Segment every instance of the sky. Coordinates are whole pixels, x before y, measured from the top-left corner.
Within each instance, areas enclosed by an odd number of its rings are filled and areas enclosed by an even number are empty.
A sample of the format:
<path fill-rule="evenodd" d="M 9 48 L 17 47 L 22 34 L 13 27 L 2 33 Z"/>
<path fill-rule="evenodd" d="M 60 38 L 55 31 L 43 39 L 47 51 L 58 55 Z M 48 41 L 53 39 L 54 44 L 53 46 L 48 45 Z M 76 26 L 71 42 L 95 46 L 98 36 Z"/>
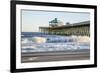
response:
<path fill-rule="evenodd" d="M 86 13 L 80 12 L 64 12 L 58 11 L 60 12 L 50 11 L 38 11 L 34 10 L 36 11 L 32 10 L 22 10 L 21 13 L 21 18 L 22 28 L 22 32 L 39 32 L 39 28 L 40 26 L 44 27 L 48 27 L 49 25 L 49 21 L 53 20 L 54 18 L 58 18 L 58 20 L 62 21 L 64 24 L 64 26 L 66 22 L 72 23 L 83 22 L 81 21 L 86 21 L 90 20 L 90 13 L 84 12 Z"/>

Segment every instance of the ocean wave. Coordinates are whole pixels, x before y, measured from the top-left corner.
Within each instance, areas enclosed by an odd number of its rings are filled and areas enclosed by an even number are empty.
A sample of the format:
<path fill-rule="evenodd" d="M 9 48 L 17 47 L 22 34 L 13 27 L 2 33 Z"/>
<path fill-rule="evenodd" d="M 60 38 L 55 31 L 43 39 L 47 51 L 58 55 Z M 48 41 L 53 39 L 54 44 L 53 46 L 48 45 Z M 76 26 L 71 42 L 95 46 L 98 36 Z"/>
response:
<path fill-rule="evenodd" d="M 34 35 L 31 33 L 26 33 L 28 34 L 24 33 L 24 35 L 23 33 L 24 37 L 22 37 L 21 44 L 22 48 L 21 46 L 22 50 L 22 52 L 39 52 L 54 51 L 64 51 L 68 50 L 83 49 L 90 49 L 90 38 L 87 36 L 61 36 L 55 35 L 41 34 L 37 33 L 39 34 L 35 33 Z M 31 36 L 32 37 L 27 37 L 27 36 Z"/>

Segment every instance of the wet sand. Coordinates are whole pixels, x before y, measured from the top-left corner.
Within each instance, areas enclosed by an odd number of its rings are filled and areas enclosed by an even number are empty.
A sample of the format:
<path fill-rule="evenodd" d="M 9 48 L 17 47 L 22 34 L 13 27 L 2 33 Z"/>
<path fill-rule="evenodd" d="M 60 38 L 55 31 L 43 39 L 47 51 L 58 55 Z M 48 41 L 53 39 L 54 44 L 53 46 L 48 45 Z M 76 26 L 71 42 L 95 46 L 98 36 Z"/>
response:
<path fill-rule="evenodd" d="M 86 60 L 90 59 L 90 50 L 89 49 L 85 49 L 83 50 L 71 50 L 63 51 L 49 52 L 41 52 L 43 53 L 36 52 L 32 53 L 34 52 L 21 53 L 21 61 L 22 63 L 35 62 L 43 62 L 56 61 L 65 61 L 69 60 L 67 61 L 72 60 Z"/>

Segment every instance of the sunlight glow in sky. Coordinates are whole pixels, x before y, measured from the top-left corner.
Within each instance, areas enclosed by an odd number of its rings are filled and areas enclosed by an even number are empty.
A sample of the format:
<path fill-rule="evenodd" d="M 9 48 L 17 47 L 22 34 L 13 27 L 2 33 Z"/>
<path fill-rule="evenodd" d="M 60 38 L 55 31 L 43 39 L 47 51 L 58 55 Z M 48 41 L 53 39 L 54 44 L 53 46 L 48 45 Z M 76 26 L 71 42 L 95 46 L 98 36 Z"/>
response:
<path fill-rule="evenodd" d="M 41 26 L 44 27 L 42 26 L 46 27 L 49 26 L 49 21 L 53 20 L 55 18 L 59 18 L 57 19 L 61 21 L 65 24 L 67 22 L 71 23 L 75 23 L 79 22 L 86 21 L 90 20 L 90 14 L 88 13 L 82 13 L 76 12 L 78 13 L 74 12 L 61 12 L 47 11 L 41 11 L 27 10 L 23 10 L 21 11 L 22 17 L 22 32 L 38 32 L 39 31 L 39 27 Z"/>

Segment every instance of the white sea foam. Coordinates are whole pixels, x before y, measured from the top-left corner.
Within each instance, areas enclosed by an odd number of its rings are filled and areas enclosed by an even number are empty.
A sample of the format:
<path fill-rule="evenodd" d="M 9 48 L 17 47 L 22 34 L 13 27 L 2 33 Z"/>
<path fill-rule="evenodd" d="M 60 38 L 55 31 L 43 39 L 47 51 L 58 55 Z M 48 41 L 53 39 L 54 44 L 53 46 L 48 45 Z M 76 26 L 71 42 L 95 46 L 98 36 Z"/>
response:
<path fill-rule="evenodd" d="M 54 51 L 63 51 L 68 50 L 83 49 L 90 49 L 90 42 L 89 37 L 85 36 L 71 36 L 69 37 L 58 37 L 60 38 L 56 37 L 49 37 L 49 41 L 50 41 L 48 44 L 47 40 L 48 42 L 47 38 L 43 37 L 35 37 L 30 39 L 26 38 L 23 39 L 22 44 L 22 52 L 39 52 Z M 70 40 L 72 41 L 69 41 Z"/>

